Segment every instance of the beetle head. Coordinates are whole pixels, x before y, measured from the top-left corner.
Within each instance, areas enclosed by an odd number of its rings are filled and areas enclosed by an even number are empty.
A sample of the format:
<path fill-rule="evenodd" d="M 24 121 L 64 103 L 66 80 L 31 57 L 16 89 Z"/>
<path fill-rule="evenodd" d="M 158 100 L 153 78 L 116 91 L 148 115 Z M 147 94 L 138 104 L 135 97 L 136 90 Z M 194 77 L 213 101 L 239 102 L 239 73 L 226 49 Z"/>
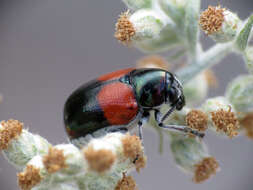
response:
<path fill-rule="evenodd" d="M 166 104 L 170 104 L 173 108 L 175 106 L 177 110 L 181 110 L 185 105 L 185 98 L 183 92 L 182 84 L 180 82 L 176 77 L 177 76 L 171 75 L 171 77 L 167 79 L 167 91 L 166 100 Z"/>

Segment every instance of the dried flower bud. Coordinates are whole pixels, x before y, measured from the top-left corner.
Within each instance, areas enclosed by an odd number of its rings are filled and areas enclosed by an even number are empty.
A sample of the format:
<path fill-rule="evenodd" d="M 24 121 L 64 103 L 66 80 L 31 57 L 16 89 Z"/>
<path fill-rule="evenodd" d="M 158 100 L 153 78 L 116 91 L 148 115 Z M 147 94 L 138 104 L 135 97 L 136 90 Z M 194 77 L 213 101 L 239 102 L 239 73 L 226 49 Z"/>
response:
<path fill-rule="evenodd" d="M 135 181 L 132 176 L 127 176 L 124 174 L 123 173 L 123 178 L 120 180 L 119 180 L 117 185 L 114 190 L 137 190 L 137 187 Z"/>
<path fill-rule="evenodd" d="M 230 41 L 234 40 L 239 28 L 240 20 L 237 15 L 226 9 L 219 6 L 213 7 L 214 6 L 210 6 L 200 15 L 200 19 L 199 22 L 202 29 L 208 35 L 217 42 L 221 43 Z"/>
<path fill-rule="evenodd" d="M 127 135 L 123 138 L 122 137 L 123 150 L 125 157 L 130 158 L 135 165 L 136 166 L 136 170 L 139 172 L 141 168 L 144 168 L 146 164 L 146 157 L 144 156 L 142 144 L 140 139 L 138 138 L 140 137 Z"/>
<path fill-rule="evenodd" d="M 54 151 L 54 154 L 56 154 L 56 152 L 62 151 L 63 155 L 61 153 L 58 157 L 58 161 L 60 160 L 59 158 L 63 158 L 60 165 L 64 167 L 61 167 L 61 174 L 72 175 L 70 174 L 75 174 L 84 170 L 83 166 L 84 166 L 83 162 L 84 164 L 83 156 L 80 151 L 77 147 L 71 144 L 59 144 L 61 145 L 57 145 L 52 149 L 56 149 L 58 151 Z"/>
<path fill-rule="evenodd" d="M 23 129 L 22 131 L 23 123 L 20 122 L 15 120 L 10 120 L 6 122 L 2 121 L 1 123 L 0 130 L 0 137 L 2 132 L 4 134 L 2 139 L 5 143 L 4 142 L 5 146 L 7 141 L 9 142 L 7 147 L 3 151 L 3 153 L 7 160 L 16 167 L 16 168 L 21 169 L 25 166 L 28 161 L 32 159 L 35 155 L 40 154 L 44 154 L 47 152 L 48 148 L 50 145 L 45 139 L 37 135 L 34 135 Z M 3 132 L 7 130 L 7 133 Z"/>
<path fill-rule="evenodd" d="M 240 75 L 231 82 L 228 86 L 226 90 L 226 96 L 228 100 L 232 103 L 236 111 L 238 112 L 239 116 L 240 117 L 242 117 L 246 114 L 253 111 L 253 75 Z"/>
<path fill-rule="evenodd" d="M 206 180 L 210 178 L 211 175 L 215 175 L 218 169 L 219 169 L 219 165 L 215 158 L 213 157 L 206 157 L 208 158 L 204 158 L 202 161 L 195 165 L 195 174 L 193 178 L 193 181 L 196 183 L 201 183 Z"/>
<path fill-rule="evenodd" d="M 42 187 L 48 190 L 51 183 L 50 182 L 50 177 L 47 172 L 43 164 L 41 156 L 38 155 L 34 157 L 28 162 L 26 167 L 22 173 L 21 171 L 18 175 L 18 181 L 19 185 L 22 190 L 29 190 L 36 186 L 37 188 Z"/>
<path fill-rule="evenodd" d="M 89 169 L 95 171 L 99 173 L 102 173 L 109 170 L 115 162 L 116 158 L 115 154 L 110 150 L 102 149 L 98 150 L 94 150 L 94 148 L 90 146 L 89 145 L 87 149 L 86 147 L 84 151 L 85 159 L 88 161 Z"/>
<path fill-rule="evenodd" d="M 46 169 L 49 173 L 54 173 L 60 170 L 61 169 L 66 168 L 67 166 L 65 162 L 66 159 L 63 153 L 63 150 L 59 150 L 56 148 L 50 148 L 48 154 L 43 157 L 43 162 Z"/>
<path fill-rule="evenodd" d="M 135 10 L 143 8 L 150 8 L 152 4 L 152 0 L 122 0 L 128 7 L 129 8 Z"/>
<path fill-rule="evenodd" d="M 247 68 L 250 74 L 251 73 L 253 76 L 253 47 L 248 47 L 245 52 L 244 58 L 246 65 Z"/>
<path fill-rule="evenodd" d="M 19 187 L 23 190 L 31 190 L 35 185 L 39 184 L 42 179 L 40 175 L 40 169 L 37 168 L 31 165 L 27 165 L 25 171 L 18 174 L 18 181 Z"/>
<path fill-rule="evenodd" d="M 201 28 L 203 29 L 203 31 L 209 35 L 210 35 L 217 32 L 221 30 L 222 25 L 225 19 L 224 16 L 224 12 L 226 9 L 219 6 L 217 7 L 209 6 L 200 16 L 200 20 L 199 20 Z"/>
<path fill-rule="evenodd" d="M 166 21 L 159 14 L 152 10 L 146 9 L 142 9 L 138 11 L 131 15 L 127 12 L 121 14 L 116 25 L 116 29 L 115 36 L 118 40 L 125 44 L 127 44 L 131 42 L 138 42 L 153 39 L 158 38 L 161 31 L 164 27 L 166 25 Z"/>
<path fill-rule="evenodd" d="M 197 138 L 192 138 L 174 134 L 173 136 L 172 134 L 171 148 L 174 159 L 177 165 L 184 171 L 188 173 L 192 174 L 194 182 L 199 183 L 204 181 L 211 177 L 211 175 L 215 174 L 218 168 L 218 163 L 212 160 L 216 160 L 214 158 L 210 157 L 207 149 L 204 143 Z"/>
<path fill-rule="evenodd" d="M 153 55 L 149 56 L 146 56 L 142 58 L 137 61 L 137 68 L 159 68 L 161 69 L 168 70 L 169 67 L 169 63 L 162 57 L 158 55 Z"/>
<path fill-rule="evenodd" d="M 186 117 L 186 121 L 187 125 L 193 129 L 200 131 L 204 131 L 208 128 L 207 127 L 208 118 L 206 114 L 200 110 L 191 110 L 187 115 Z"/>
<path fill-rule="evenodd" d="M 20 122 L 16 120 L 11 119 L 6 122 L 5 121 L 1 121 L 0 126 L 0 150 L 7 149 L 10 142 L 15 139 L 21 134 L 23 126 L 23 123 Z"/>
<path fill-rule="evenodd" d="M 211 118 L 213 123 L 216 128 L 216 131 L 219 132 L 223 132 L 228 136 L 231 138 L 238 135 L 237 129 L 238 130 L 239 128 L 238 121 L 234 113 L 235 112 L 231 112 L 231 108 L 230 106 L 228 110 L 221 109 L 213 112 L 211 112 Z"/>
<path fill-rule="evenodd" d="M 148 9 L 141 9 L 131 15 L 128 11 L 120 15 L 120 16 L 116 24 L 115 30 L 115 38 L 117 39 L 125 45 L 133 45 L 139 49 L 144 52 L 148 52 L 153 53 L 166 51 L 173 48 L 178 47 L 182 48 L 185 45 L 181 37 L 178 36 L 176 29 L 177 28 L 175 22 L 164 14 L 157 6 L 153 5 L 158 8 Z"/>
<path fill-rule="evenodd" d="M 116 39 L 124 44 L 129 44 L 132 40 L 133 36 L 135 35 L 136 31 L 133 24 L 130 20 L 130 14 L 127 10 L 127 12 L 125 12 L 120 15 L 118 20 L 115 26 L 115 37 Z"/>
<path fill-rule="evenodd" d="M 207 100 L 206 101 L 202 106 L 203 109 L 208 116 L 209 118 L 209 128 L 215 130 L 218 134 L 222 135 L 226 135 L 230 137 L 235 137 L 238 133 L 237 131 L 239 128 L 237 117 L 232 106 L 225 97 L 214 97 L 216 98 L 211 98 Z"/>
<path fill-rule="evenodd" d="M 138 157 L 141 152 L 142 154 L 142 147 L 141 142 L 137 136 L 133 136 L 127 135 L 126 137 L 122 138 L 123 149 L 124 153 L 125 156 L 132 159 L 133 161 Z"/>

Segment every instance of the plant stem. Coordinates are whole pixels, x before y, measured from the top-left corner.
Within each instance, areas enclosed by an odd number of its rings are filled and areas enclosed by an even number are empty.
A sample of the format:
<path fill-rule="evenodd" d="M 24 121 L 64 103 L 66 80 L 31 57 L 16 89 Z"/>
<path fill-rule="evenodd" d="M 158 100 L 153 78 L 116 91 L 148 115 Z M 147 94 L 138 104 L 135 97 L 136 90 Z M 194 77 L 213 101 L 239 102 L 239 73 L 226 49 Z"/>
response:
<path fill-rule="evenodd" d="M 233 43 L 231 42 L 228 43 L 220 44 L 215 45 L 205 52 L 201 53 L 196 60 L 187 66 L 183 68 L 178 70 L 176 73 L 180 80 L 183 84 L 189 81 L 193 78 L 198 74 L 204 70 L 218 63 L 229 53 L 233 51 Z"/>

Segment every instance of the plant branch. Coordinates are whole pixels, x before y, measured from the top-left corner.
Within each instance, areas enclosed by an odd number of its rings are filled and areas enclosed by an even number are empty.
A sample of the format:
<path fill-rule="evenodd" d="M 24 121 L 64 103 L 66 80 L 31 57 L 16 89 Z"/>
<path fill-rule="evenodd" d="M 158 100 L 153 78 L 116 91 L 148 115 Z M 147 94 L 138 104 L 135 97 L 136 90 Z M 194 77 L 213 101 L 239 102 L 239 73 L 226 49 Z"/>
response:
<path fill-rule="evenodd" d="M 230 43 L 219 44 L 215 45 L 205 52 L 201 53 L 197 59 L 196 62 L 194 62 L 187 66 L 177 71 L 176 73 L 179 78 L 183 84 L 190 80 L 199 73 L 208 68 L 218 63 L 229 53 L 233 51 L 233 43 L 229 42 Z"/>

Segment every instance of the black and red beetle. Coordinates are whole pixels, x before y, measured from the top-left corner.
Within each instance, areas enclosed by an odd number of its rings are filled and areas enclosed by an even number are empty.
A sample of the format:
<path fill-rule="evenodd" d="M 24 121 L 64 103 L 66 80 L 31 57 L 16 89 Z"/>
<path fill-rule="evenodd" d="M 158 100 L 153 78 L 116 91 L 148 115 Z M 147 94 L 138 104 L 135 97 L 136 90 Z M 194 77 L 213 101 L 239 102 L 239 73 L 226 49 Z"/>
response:
<path fill-rule="evenodd" d="M 193 130 L 185 126 L 171 125 L 166 125 L 162 122 L 175 110 L 181 110 L 185 104 L 185 99 L 183 93 L 182 86 L 178 79 L 170 72 L 160 69 L 138 69 L 130 68 L 113 72 L 102 76 L 85 84 L 72 93 L 65 103 L 64 112 L 64 121 L 67 133 L 71 141 L 75 144 L 79 143 L 78 139 L 83 138 L 87 141 L 91 137 L 97 137 L 109 132 L 124 131 L 128 131 L 132 126 L 139 125 L 139 135 L 142 139 L 142 125 L 149 120 L 151 111 L 154 111 L 156 120 L 159 127 L 171 130 L 178 130 L 187 133 L 191 133 L 198 136 L 203 137 L 203 134 Z M 166 114 L 162 116 L 160 109 L 163 104 L 169 104 L 171 107 Z"/>

